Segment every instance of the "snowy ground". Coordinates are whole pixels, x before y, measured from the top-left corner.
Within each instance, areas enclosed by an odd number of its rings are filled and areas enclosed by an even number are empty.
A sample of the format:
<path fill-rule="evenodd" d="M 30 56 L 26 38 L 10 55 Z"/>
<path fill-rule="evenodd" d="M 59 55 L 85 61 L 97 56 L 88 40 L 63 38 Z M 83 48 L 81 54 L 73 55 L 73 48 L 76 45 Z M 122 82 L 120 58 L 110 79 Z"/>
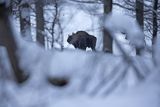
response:
<path fill-rule="evenodd" d="M 159 107 L 160 103 L 159 101 L 160 93 L 159 76 L 160 74 L 156 72 L 151 75 L 144 81 L 139 82 L 131 84 L 127 82 L 134 80 L 134 78 L 128 75 L 123 82 L 123 79 L 119 86 L 113 92 L 108 95 L 106 92 L 108 88 L 108 84 L 110 84 L 115 80 L 111 78 L 110 82 L 106 84 L 104 82 L 102 87 L 98 88 L 97 94 L 92 94 L 93 90 L 97 88 L 98 84 L 112 72 L 121 74 L 125 67 L 125 63 L 121 60 L 123 58 L 112 55 L 106 55 L 102 53 L 94 53 L 79 51 L 50 52 L 46 54 L 43 50 L 39 49 L 33 52 L 37 55 L 31 57 L 31 60 L 24 60 L 25 55 L 32 51 L 30 50 L 35 50 L 35 46 L 34 48 L 24 49 L 26 50 L 22 57 L 22 61 L 21 66 L 30 71 L 32 75 L 28 81 L 21 85 L 18 85 L 11 80 L 5 80 L 1 85 L 0 89 L 3 90 L 3 96 L 2 105 L 5 105 L 1 107 L 44 107 L 82 107 L 86 107 L 90 106 L 97 107 L 153 107 Z M 46 76 L 55 77 L 65 77 L 69 78 L 69 84 L 65 87 L 60 88 L 60 87 L 53 86 L 46 81 Z M 118 65 L 120 65 L 116 68 L 116 72 L 112 69 Z M 135 71 L 130 69 L 127 74 Z M 147 61 L 146 63 L 150 65 Z M 44 71 L 47 70 L 48 72 Z"/>
<path fill-rule="evenodd" d="M 3 92 L 2 103 L 2 107 L 50 107 L 86 107 L 90 106 L 97 107 L 106 107 L 104 106 L 113 107 L 159 107 L 159 95 L 160 91 L 159 82 L 159 72 L 152 73 L 145 81 L 135 81 L 134 71 L 131 67 L 127 70 L 128 65 L 125 60 L 121 56 L 117 56 L 109 54 L 105 54 L 100 52 L 95 53 L 93 52 L 86 52 L 79 50 L 64 50 L 63 52 L 54 50 L 46 52 L 38 46 L 34 44 L 29 44 L 24 42 L 19 51 L 20 58 L 21 62 L 21 67 L 30 73 L 31 75 L 30 79 L 23 84 L 22 85 L 18 85 L 11 80 L 2 81 L 1 88 Z M 57 87 L 52 85 L 47 82 L 47 76 L 52 77 L 67 77 L 70 83 L 65 87 Z M 122 79 L 118 87 L 111 92 L 113 93 L 108 93 L 109 87 L 113 85 L 112 82 L 114 82 L 120 75 L 124 73 L 127 68 L 126 77 Z M 133 57 L 133 58 L 143 62 L 142 66 L 145 62 L 148 66 L 147 70 L 148 69 L 152 72 L 157 71 L 153 67 L 152 63 L 149 58 L 142 57 L 142 58 L 137 57 Z M 113 72 L 116 77 L 112 75 L 113 76 L 109 80 L 107 78 L 109 78 Z M 102 82 L 103 81 L 102 85 L 98 85 Z M 107 82 L 102 79 L 108 80 Z M 29 56 L 31 58 L 25 58 Z"/>

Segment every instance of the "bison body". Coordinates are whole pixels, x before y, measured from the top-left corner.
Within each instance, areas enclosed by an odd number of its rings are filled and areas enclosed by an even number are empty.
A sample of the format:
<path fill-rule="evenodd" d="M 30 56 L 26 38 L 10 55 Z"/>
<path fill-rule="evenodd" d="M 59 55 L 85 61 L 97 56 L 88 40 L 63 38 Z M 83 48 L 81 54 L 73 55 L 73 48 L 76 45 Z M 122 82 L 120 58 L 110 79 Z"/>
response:
<path fill-rule="evenodd" d="M 83 31 L 79 31 L 75 33 L 74 33 L 68 37 L 67 41 L 68 43 L 73 45 L 74 47 L 79 49 L 86 50 L 87 47 L 93 49 L 91 50 L 95 50 L 95 49 L 97 38 L 93 36 L 88 34 L 87 32 Z"/>

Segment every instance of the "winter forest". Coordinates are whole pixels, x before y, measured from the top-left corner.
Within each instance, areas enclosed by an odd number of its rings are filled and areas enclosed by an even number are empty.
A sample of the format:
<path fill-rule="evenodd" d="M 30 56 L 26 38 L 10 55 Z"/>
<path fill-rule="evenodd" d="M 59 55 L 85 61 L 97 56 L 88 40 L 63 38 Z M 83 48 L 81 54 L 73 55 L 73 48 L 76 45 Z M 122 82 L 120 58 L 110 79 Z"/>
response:
<path fill-rule="evenodd" d="M 160 107 L 160 58 L 158 58 L 160 50 L 160 0 L 0 0 L 0 107 Z"/>

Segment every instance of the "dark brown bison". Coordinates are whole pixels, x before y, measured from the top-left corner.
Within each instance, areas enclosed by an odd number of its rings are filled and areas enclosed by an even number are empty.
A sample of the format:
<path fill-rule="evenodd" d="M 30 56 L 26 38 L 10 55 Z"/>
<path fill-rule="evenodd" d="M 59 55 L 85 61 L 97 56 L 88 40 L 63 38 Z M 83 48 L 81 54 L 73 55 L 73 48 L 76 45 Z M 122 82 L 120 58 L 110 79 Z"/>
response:
<path fill-rule="evenodd" d="M 87 32 L 83 31 L 78 31 L 75 33 L 71 33 L 73 34 L 69 36 L 67 40 L 68 43 L 73 45 L 74 47 L 79 49 L 86 50 L 87 47 L 93 49 L 91 50 L 95 50 L 95 49 L 97 38 L 93 36 L 88 34 Z"/>

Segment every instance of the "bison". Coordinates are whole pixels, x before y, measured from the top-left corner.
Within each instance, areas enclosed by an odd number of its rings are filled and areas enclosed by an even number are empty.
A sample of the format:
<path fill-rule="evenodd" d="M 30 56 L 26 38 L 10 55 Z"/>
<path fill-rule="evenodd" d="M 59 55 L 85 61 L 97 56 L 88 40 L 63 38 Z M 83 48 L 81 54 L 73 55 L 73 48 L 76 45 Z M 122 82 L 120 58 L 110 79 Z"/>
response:
<path fill-rule="evenodd" d="M 68 43 L 73 45 L 74 47 L 79 49 L 86 50 L 87 47 L 93 49 L 91 50 L 95 50 L 96 43 L 97 39 L 96 37 L 91 35 L 84 31 L 77 31 L 76 33 L 72 33 L 72 35 L 69 35 L 68 39 L 67 40 Z"/>

